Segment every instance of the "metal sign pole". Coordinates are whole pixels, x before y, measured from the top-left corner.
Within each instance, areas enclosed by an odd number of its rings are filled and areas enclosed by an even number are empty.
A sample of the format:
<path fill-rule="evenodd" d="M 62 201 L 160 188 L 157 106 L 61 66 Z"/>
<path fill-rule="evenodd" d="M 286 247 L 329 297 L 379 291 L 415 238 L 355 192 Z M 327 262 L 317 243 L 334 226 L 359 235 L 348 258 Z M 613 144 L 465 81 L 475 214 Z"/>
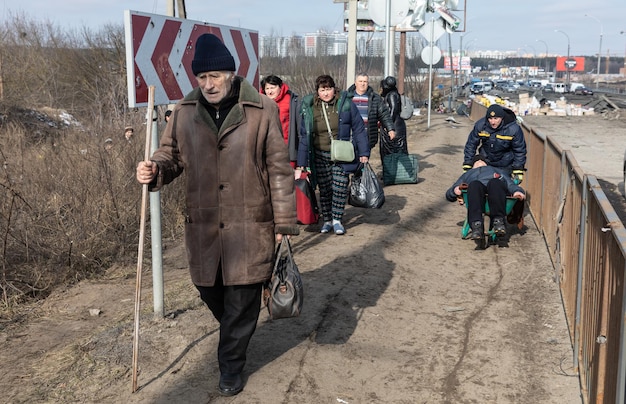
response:
<path fill-rule="evenodd" d="M 152 265 L 153 291 L 153 310 L 154 318 L 157 319 L 164 317 L 164 286 L 163 265 L 162 242 L 161 204 L 160 191 L 155 192 L 150 192 L 149 198 L 150 204 L 151 237 Z M 157 112 L 156 107 L 153 110 L 148 112 L 152 114 L 152 132 L 150 150 L 150 156 L 154 153 L 158 147 L 158 131 Z"/>
<path fill-rule="evenodd" d="M 427 125 L 427 129 L 429 129 L 431 120 L 432 100 L 432 78 L 434 51 L 434 26 L 435 28 L 434 22 L 434 18 L 431 18 L 431 24 L 430 47 L 431 52 L 429 64 L 429 81 L 428 100 L 429 98 L 428 106 Z"/>

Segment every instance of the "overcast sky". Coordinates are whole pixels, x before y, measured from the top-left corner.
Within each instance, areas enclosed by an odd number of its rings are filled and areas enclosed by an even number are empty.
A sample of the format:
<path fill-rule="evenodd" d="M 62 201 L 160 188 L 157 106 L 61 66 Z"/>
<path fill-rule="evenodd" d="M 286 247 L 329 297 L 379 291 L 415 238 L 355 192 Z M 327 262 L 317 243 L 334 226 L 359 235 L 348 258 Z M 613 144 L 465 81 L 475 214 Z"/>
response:
<path fill-rule="evenodd" d="M 462 46 L 470 50 L 513 50 L 525 54 L 532 53 L 540 55 L 545 53 L 566 55 L 569 40 L 571 56 L 597 54 L 600 47 L 600 34 L 602 33 L 602 55 L 624 56 L 626 52 L 626 0 L 530 0 L 524 1 L 466 0 L 466 10 L 452 12 L 466 23 L 466 31 Z M 302 34 L 319 30 L 338 31 L 343 29 L 343 4 L 335 3 L 331 0 L 221 0 L 186 0 L 187 19 L 257 30 L 261 34 Z M 60 1 L 42 0 L 2 0 L 1 17 L 3 21 L 15 14 L 23 15 L 37 21 L 50 21 L 62 27 L 88 27 L 96 30 L 105 24 L 123 24 L 123 11 L 127 9 L 148 13 L 166 15 L 166 0 L 64 0 Z M 452 40 L 453 49 L 459 49 L 461 33 L 454 33 Z M 445 39 L 440 45 L 447 50 L 448 45 Z M 409 35 L 422 35 L 417 32 Z M 390 0 L 396 2 L 409 0 Z"/>

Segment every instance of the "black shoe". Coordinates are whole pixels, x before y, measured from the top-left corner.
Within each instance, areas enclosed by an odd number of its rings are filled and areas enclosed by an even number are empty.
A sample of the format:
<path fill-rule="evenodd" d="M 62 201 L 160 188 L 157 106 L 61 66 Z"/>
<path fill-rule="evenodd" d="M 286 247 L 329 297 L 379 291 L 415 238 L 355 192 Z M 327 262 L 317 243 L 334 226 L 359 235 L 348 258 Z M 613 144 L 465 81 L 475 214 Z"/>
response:
<path fill-rule="evenodd" d="M 474 221 L 476 222 L 471 223 L 471 232 L 470 239 L 475 240 L 480 240 L 484 238 L 484 229 L 483 222 L 479 221 Z"/>
<path fill-rule="evenodd" d="M 238 394 L 243 390 L 244 384 L 240 374 L 238 373 L 234 374 L 224 373 L 220 375 L 219 387 L 219 391 L 221 395 L 226 396 L 233 396 Z"/>
<path fill-rule="evenodd" d="M 493 219 L 493 230 L 497 237 L 498 236 L 504 236 L 506 233 L 506 228 L 503 217 L 496 217 L 494 218 Z"/>

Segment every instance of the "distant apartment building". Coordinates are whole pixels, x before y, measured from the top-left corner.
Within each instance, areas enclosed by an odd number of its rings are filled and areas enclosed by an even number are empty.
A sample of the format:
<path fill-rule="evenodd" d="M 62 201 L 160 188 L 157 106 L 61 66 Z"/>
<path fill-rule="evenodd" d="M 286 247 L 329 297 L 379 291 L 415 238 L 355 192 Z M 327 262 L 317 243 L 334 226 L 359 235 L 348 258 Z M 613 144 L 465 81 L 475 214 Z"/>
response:
<path fill-rule="evenodd" d="M 477 50 L 475 51 L 467 52 L 467 54 L 474 58 L 496 59 L 501 60 L 512 57 L 518 57 L 517 51 L 503 51 L 481 50 Z"/>
<path fill-rule="evenodd" d="M 306 56 L 330 56 L 343 55 L 347 53 L 347 35 L 336 32 L 332 33 L 318 32 L 316 33 L 309 33 L 304 35 L 304 51 Z"/>
<path fill-rule="evenodd" d="M 302 36 L 278 37 L 280 36 L 261 36 L 259 40 L 259 57 L 278 57 L 299 56 L 304 55 L 304 42 Z"/>
<path fill-rule="evenodd" d="M 321 32 L 309 33 L 300 36 L 296 35 L 288 37 L 268 36 L 261 36 L 259 42 L 259 57 L 290 57 L 303 55 L 308 56 L 334 56 L 347 54 L 348 44 L 348 34 L 336 32 L 331 33 Z M 385 36 L 381 34 L 359 33 L 357 37 L 357 55 L 361 57 L 385 57 Z M 413 58 L 418 57 L 424 45 L 422 37 L 416 33 L 408 33 L 406 37 L 406 58 Z M 396 54 L 399 54 L 400 40 L 400 34 L 396 34 L 395 43 Z"/>

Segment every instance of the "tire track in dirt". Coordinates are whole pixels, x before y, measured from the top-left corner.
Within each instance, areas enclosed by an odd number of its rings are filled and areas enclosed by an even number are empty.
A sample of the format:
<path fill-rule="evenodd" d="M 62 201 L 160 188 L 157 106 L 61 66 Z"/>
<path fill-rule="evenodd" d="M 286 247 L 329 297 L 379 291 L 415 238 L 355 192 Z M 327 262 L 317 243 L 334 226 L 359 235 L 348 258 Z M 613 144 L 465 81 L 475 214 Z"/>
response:
<path fill-rule="evenodd" d="M 466 319 L 464 323 L 464 329 L 465 333 L 463 338 L 462 347 L 457 361 L 452 368 L 449 374 L 444 378 L 443 391 L 446 404 L 451 404 L 461 402 L 462 397 L 458 397 L 457 388 L 459 384 L 458 375 L 459 369 L 463 366 L 465 358 L 469 348 L 470 337 L 475 326 L 477 319 L 481 316 L 483 312 L 493 301 L 496 294 L 500 288 L 503 278 L 503 274 L 502 267 L 499 262 L 499 257 L 497 253 L 494 253 L 495 257 L 495 263 L 494 267 L 498 269 L 498 275 L 494 284 L 489 287 L 486 294 L 486 298 L 482 305 L 478 306 Z"/>

